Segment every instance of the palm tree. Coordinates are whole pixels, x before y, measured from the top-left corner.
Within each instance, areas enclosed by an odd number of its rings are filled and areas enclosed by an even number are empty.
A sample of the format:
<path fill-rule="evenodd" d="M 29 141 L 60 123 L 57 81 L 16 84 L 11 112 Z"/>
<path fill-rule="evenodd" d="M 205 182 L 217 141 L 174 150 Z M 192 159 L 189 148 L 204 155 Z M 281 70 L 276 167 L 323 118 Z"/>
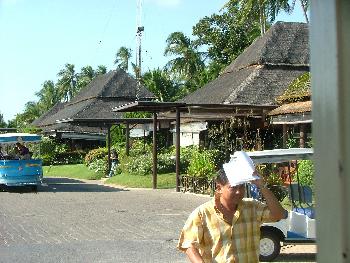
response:
<path fill-rule="evenodd" d="M 50 81 L 45 81 L 42 85 L 42 89 L 34 94 L 39 97 L 38 104 L 40 105 L 41 113 L 43 113 L 53 107 L 56 103 L 60 101 L 59 91 L 57 87 L 55 85 L 53 81 L 49 80 Z"/>
<path fill-rule="evenodd" d="M 299 0 L 300 3 L 303 11 L 306 22 L 309 23 L 309 21 L 307 13 L 308 10 L 310 5 L 310 0 Z M 291 11 L 293 11 L 296 3 L 296 0 L 293 0 L 291 6 Z"/>
<path fill-rule="evenodd" d="M 116 58 L 115 59 L 114 64 L 116 64 L 118 68 L 120 68 L 126 71 L 128 71 L 128 67 L 130 58 L 132 57 L 131 53 L 131 49 L 124 47 L 120 47 L 116 54 Z"/>
<path fill-rule="evenodd" d="M 90 66 L 86 66 L 82 68 L 81 67 L 81 71 L 78 75 L 78 79 L 77 90 L 76 92 L 79 92 L 80 90 L 88 85 L 96 75 L 96 74 L 92 67 Z"/>
<path fill-rule="evenodd" d="M 288 2 L 288 0 L 229 0 L 224 6 L 223 8 L 229 8 L 232 6 L 237 6 L 240 8 L 240 12 L 241 22 L 242 22 L 248 19 L 259 21 L 260 25 L 260 31 L 262 36 L 266 32 L 267 28 L 267 23 L 274 21 L 279 12 L 283 10 L 290 13 L 291 7 Z"/>
<path fill-rule="evenodd" d="M 107 67 L 103 65 L 99 65 L 97 69 L 96 68 L 95 73 L 96 77 L 98 75 L 106 74 L 107 72 Z"/>
<path fill-rule="evenodd" d="M 40 107 L 37 102 L 31 101 L 30 101 L 25 104 L 25 108 L 23 113 L 21 114 L 17 114 L 16 119 L 21 123 L 22 127 L 28 126 L 31 123 L 42 114 Z"/>
<path fill-rule="evenodd" d="M 81 70 L 81 74 L 80 72 L 79 77 L 81 77 L 89 79 L 91 81 L 95 76 L 95 72 L 91 66 L 85 66 L 87 67 L 82 67 Z"/>
<path fill-rule="evenodd" d="M 175 58 L 171 60 L 167 63 L 166 68 L 179 77 L 184 80 L 189 80 L 195 76 L 204 69 L 205 64 L 202 58 L 205 53 L 199 52 L 196 48 L 195 44 L 186 36 L 181 32 L 172 32 L 168 37 L 166 41 L 166 46 L 165 50 L 164 55 L 169 56 L 175 56 Z"/>
<path fill-rule="evenodd" d="M 158 100 L 163 102 L 166 101 L 174 101 L 178 98 L 176 97 L 177 93 L 177 87 L 166 72 L 158 68 L 158 69 L 153 70 L 145 73 L 142 78 L 144 85 L 154 94 L 155 94 Z"/>
<path fill-rule="evenodd" d="M 64 101 L 68 101 L 72 99 L 75 94 L 77 90 L 77 84 L 78 74 L 76 73 L 74 67 L 76 67 L 72 64 L 67 63 L 66 65 L 65 63 L 65 68 L 59 71 L 60 72 L 56 75 L 61 78 L 58 80 L 58 84 L 60 92 L 60 94 Z"/>

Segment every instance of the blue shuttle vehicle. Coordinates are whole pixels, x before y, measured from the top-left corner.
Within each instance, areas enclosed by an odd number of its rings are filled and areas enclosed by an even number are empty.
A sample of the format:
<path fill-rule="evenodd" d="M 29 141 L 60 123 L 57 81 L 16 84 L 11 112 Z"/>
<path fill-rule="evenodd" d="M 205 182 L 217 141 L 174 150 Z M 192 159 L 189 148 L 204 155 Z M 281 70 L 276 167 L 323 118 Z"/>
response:
<path fill-rule="evenodd" d="M 39 147 L 34 145 L 40 143 L 41 139 L 40 135 L 25 133 L 6 133 L 0 135 L 0 185 L 13 186 L 30 186 L 36 192 L 38 185 L 42 184 L 43 173 L 42 166 L 42 159 L 33 159 L 30 152 L 30 158 L 23 159 L 16 153 L 15 148 L 16 143 L 20 143 L 28 147 L 31 151 L 35 148 Z"/>

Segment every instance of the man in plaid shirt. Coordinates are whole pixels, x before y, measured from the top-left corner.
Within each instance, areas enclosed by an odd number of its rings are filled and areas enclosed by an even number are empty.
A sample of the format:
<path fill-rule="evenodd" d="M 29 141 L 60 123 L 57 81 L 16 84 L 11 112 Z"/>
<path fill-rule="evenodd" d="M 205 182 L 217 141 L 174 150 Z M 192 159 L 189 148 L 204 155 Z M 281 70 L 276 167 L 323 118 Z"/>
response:
<path fill-rule="evenodd" d="M 192 263 L 202 262 L 249 263 L 259 262 L 260 227 L 262 223 L 277 221 L 284 218 L 287 218 L 288 214 L 271 191 L 265 187 L 263 180 L 260 178 L 251 182 L 257 186 L 266 201 L 266 204 L 253 199 L 243 198 L 245 194 L 245 184 L 231 186 L 224 170 L 220 170 L 216 180 L 216 192 L 214 198 L 195 209 L 188 218 L 181 232 L 178 247 L 181 251 L 185 252 Z"/>

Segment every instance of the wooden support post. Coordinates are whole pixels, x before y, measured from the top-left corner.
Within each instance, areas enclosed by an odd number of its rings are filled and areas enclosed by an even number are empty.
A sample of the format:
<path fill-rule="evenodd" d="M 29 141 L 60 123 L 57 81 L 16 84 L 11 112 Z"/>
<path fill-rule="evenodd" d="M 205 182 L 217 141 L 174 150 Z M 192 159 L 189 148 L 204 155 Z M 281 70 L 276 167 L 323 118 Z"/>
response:
<path fill-rule="evenodd" d="M 300 124 L 300 140 L 299 138 L 300 146 L 298 147 L 302 148 L 305 148 L 305 124 Z"/>
<path fill-rule="evenodd" d="M 110 159 L 111 153 L 111 127 L 112 126 L 108 125 L 107 130 L 107 140 L 108 156 L 108 173 L 110 172 L 111 166 L 111 157 Z"/>
<path fill-rule="evenodd" d="M 287 147 L 286 143 L 287 145 L 288 133 L 288 128 L 287 124 L 283 124 L 282 127 L 283 125 L 283 132 L 282 139 L 283 141 L 282 148 L 286 148 Z"/>
<path fill-rule="evenodd" d="M 153 115 L 153 189 L 157 189 L 157 142 L 156 138 L 157 130 L 157 113 L 154 112 Z"/>
<path fill-rule="evenodd" d="M 179 108 L 176 108 L 176 192 L 180 192 L 180 112 Z"/>
<path fill-rule="evenodd" d="M 129 122 L 127 122 L 126 125 L 126 156 L 129 156 L 130 152 L 130 131 Z"/>

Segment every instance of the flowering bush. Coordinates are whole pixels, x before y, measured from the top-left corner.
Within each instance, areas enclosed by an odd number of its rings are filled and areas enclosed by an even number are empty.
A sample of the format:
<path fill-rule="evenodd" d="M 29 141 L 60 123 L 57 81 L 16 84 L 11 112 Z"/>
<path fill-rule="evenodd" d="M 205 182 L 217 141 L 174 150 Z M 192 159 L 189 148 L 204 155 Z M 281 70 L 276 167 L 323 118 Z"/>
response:
<path fill-rule="evenodd" d="M 104 159 L 107 155 L 108 157 L 108 149 L 106 148 L 96 148 L 98 149 L 94 149 L 88 152 L 85 157 L 85 165 L 89 166 L 90 164 L 90 163 L 94 162 L 99 159 Z"/>
<path fill-rule="evenodd" d="M 103 158 L 101 159 L 96 159 L 89 163 L 88 166 L 89 169 L 92 170 L 97 173 L 98 172 L 100 172 L 106 174 L 108 173 L 108 160 L 107 158 Z"/>
<path fill-rule="evenodd" d="M 146 155 L 142 155 L 135 157 L 128 157 L 124 158 L 120 165 L 121 170 L 124 172 L 133 174 L 146 175 L 152 173 L 152 155 L 148 154 Z"/>

